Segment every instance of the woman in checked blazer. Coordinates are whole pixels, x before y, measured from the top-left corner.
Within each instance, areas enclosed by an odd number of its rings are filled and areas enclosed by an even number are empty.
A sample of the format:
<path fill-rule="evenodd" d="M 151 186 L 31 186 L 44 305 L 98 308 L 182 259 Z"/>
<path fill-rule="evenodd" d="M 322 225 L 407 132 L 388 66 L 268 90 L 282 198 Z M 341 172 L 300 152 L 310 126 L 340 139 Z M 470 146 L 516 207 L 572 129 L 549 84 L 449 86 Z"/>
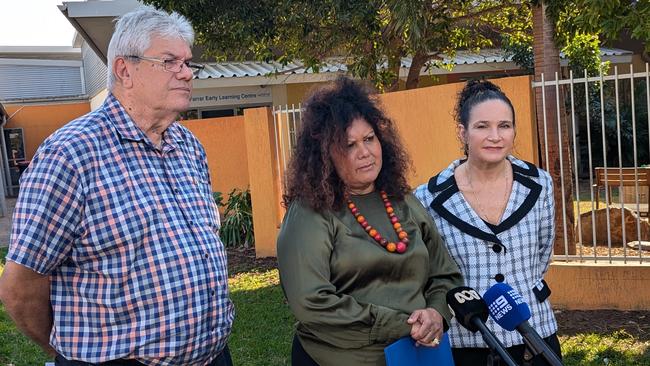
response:
<path fill-rule="evenodd" d="M 548 268 L 554 240 L 554 213 L 552 181 L 548 173 L 527 162 L 515 158 L 512 154 L 515 136 L 515 113 L 511 101 L 497 86 L 487 81 L 470 81 L 459 94 L 456 109 L 458 136 L 464 147 L 465 158 L 454 161 L 445 169 L 417 188 L 415 194 L 431 215 L 453 258 L 459 267 L 468 286 L 483 294 L 493 285 L 500 282 L 506 282 L 521 294 L 530 306 L 532 315 L 529 323 L 559 356 L 560 345 L 556 335 L 557 326 L 548 297 L 550 291 L 543 278 Z M 498 364 L 479 333 L 473 333 L 452 320 L 449 333 L 456 365 L 494 365 Z M 490 318 L 486 324 L 504 344 L 517 363 L 527 365 L 545 365 L 544 361 L 532 356 L 519 333 L 504 330 Z"/>

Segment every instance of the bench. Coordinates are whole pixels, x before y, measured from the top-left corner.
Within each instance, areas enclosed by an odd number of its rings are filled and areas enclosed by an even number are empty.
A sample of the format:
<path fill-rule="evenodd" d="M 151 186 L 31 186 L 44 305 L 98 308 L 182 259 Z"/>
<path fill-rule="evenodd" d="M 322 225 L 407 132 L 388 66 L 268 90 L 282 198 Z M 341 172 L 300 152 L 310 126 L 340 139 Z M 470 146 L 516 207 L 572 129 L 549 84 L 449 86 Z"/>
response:
<path fill-rule="evenodd" d="M 615 167 L 611 168 L 597 167 L 595 170 L 595 185 L 594 183 L 595 193 L 596 207 L 598 210 L 599 204 L 599 192 L 601 188 L 605 188 L 605 178 L 607 178 L 607 189 L 605 190 L 606 202 L 611 202 L 612 188 L 617 187 L 633 187 L 638 183 L 639 190 L 644 187 L 650 188 L 650 168 L 646 167 L 636 167 L 636 180 L 635 177 L 635 168 L 631 167 L 621 168 Z M 621 198 L 623 194 L 622 190 L 618 193 Z M 645 214 L 648 215 L 648 208 L 646 208 Z"/>

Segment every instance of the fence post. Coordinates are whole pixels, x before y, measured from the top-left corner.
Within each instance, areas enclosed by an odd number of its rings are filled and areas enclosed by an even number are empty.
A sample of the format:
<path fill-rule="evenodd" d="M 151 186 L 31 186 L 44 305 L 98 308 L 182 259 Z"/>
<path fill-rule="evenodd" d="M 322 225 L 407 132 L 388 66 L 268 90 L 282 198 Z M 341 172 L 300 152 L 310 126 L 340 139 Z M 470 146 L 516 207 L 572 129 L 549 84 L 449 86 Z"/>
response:
<path fill-rule="evenodd" d="M 244 118 L 248 169 L 250 184 L 255 239 L 256 257 L 276 256 L 276 239 L 278 231 L 278 215 L 279 189 L 277 181 L 277 173 L 274 168 L 275 164 L 273 160 L 275 148 L 272 112 L 270 108 L 265 107 L 261 108 L 252 108 L 244 110 Z"/>

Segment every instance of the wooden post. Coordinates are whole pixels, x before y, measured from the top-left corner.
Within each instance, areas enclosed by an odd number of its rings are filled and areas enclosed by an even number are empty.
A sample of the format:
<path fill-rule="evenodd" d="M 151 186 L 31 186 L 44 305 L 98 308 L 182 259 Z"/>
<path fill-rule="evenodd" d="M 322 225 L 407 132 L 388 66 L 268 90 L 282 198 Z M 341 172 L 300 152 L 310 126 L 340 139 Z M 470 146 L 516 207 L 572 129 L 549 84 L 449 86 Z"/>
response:
<path fill-rule="evenodd" d="M 270 108 L 252 108 L 244 110 L 244 118 L 248 168 L 251 194 L 255 240 L 256 256 L 261 257 L 276 256 L 276 240 L 279 226 L 278 217 L 279 188 L 275 166 L 275 144 L 272 112 Z"/>

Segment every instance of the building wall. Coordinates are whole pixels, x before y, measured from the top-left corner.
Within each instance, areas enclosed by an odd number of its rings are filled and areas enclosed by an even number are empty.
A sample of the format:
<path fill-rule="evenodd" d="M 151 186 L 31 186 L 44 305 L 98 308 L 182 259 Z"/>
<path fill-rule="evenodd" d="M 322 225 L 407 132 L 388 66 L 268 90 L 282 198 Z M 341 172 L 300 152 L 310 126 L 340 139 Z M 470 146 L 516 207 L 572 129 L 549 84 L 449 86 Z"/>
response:
<path fill-rule="evenodd" d="M 82 53 L 84 77 L 86 85 L 86 93 L 91 99 L 99 93 L 103 91 L 106 87 L 107 77 L 107 67 L 103 62 L 88 45 L 85 41 L 81 46 Z"/>
<path fill-rule="evenodd" d="M 297 105 L 303 102 L 305 97 L 307 97 L 311 89 L 318 85 L 325 85 L 325 83 L 300 83 L 298 84 L 288 84 L 286 88 L 287 90 L 287 103 L 290 107 L 293 104 Z"/>
<path fill-rule="evenodd" d="M 212 184 L 213 192 L 221 192 L 227 199 L 227 194 L 234 188 L 246 189 L 249 185 L 247 154 L 244 126 L 244 116 L 218 118 L 182 121 L 182 123 L 200 140 L 206 151 Z"/>
<path fill-rule="evenodd" d="M 101 106 L 104 102 L 108 94 L 108 90 L 106 89 L 102 89 L 98 94 L 91 98 L 90 99 L 89 104 L 90 102 L 90 110 L 94 110 Z"/>
<path fill-rule="evenodd" d="M 285 84 L 277 84 L 279 85 L 274 85 L 270 86 L 271 90 L 272 102 L 273 106 L 278 106 L 287 104 L 287 85 Z"/>
<path fill-rule="evenodd" d="M 87 102 L 66 103 L 41 105 L 26 105 L 6 104 L 4 105 L 8 115 L 11 116 L 5 127 L 8 128 L 23 128 L 23 134 L 25 141 L 25 150 L 26 160 L 31 160 L 39 145 L 50 135 L 56 130 L 71 121 L 89 112 L 91 105 Z"/>
<path fill-rule="evenodd" d="M 640 72 L 645 72 L 648 65 L 641 55 L 636 54 L 632 56 L 632 61 L 633 69 L 635 73 Z M 629 64 L 622 68 L 624 69 L 623 73 L 629 73 Z M 621 70 L 619 70 L 619 73 L 621 73 Z"/>
<path fill-rule="evenodd" d="M 11 59 L 0 59 L 0 99 L 8 103 L 13 99 L 22 99 L 55 97 L 78 96 L 85 94 L 82 78 L 81 61 L 62 61 Z"/>

